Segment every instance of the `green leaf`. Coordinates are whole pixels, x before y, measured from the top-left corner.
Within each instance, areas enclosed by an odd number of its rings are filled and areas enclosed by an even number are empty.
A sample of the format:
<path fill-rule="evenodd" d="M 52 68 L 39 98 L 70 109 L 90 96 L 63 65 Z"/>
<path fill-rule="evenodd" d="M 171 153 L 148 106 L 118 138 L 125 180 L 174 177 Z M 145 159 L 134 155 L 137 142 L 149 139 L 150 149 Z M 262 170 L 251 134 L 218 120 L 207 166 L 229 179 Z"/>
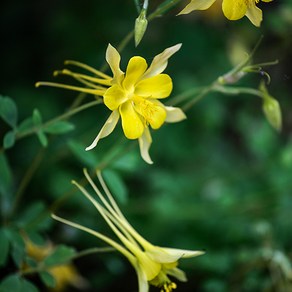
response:
<path fill-rule="evenodd" d="M 63 134 L 68 132 L 74 130 L 75 126 L 72 123 L 64 121 L 59 121 L 54 123 L 50 125 L 49 125 L 44 128 L 44 132 L 52 134 Z"/>
<path fill-rule="evenodd" d="M 44 260 L 45 267 L 46 266 L 51 266 L 63 264 L 68 262 L 74 257 L 76 253 L 75 249 L 72 248 L 64 245 L 60 245 L 47 257 Z"/>
<path fill-rule="evenodd" d="M 17 129 L 18 132 L 21 133 L 31 129 L 34 125 L 32 117 L 30 117 L 26 119 L 21 122 Z"/>
<path fill-rule="evenodd" d="M 0 292 L 38 292 L 38 290 L 32 283 L 21 277 L 17 275 L 10 275 L 7 277 L 1 282 L 0 287 Z"/>
<path fill-rule="evenodd" d="M 18 227 L 23 228 L 25 228 L 25 226 L 35 221 L 45 210 L 45 206 L 43 202 L 34 202 L 25 209 L 24 210 L 21 214 L 20 212 L 19 218 L 17 221 L 17 223 Z"/>
<path fill-rule="evenodd" d="M 3 140 L 3 145 L 4 149 L 8 149 L 12 147 L 14 145 L 15 141 L 15 133 L 14 131 L 10 131 L 6 133 Z"/>
<path fill-rule="evenodd" d="M 15 103 L 12 99 L 8 97 L 4 97 L 0 96 L 0 115 L 3 120 L 13 128 L 15 128 L 17 124 L 17 107 Z"/>
<path fill-rule="evenodd" d="M 54 277 L 48 272 L 43 272 L 39 273 L 39 275 L 44 284 L 48 287 L 53 288 L 56 286 L 56 281 Z"/>
<path fill-rule="evenodd" d="M 7 235 L 9 239 L 10 243 L 10 244 L 12 247 L 12 257 L 16 265 L 19 267 L 22 265 L 24 257 L 26 252 L 25 249 L 25 245 L 22 236 L 16 230 L 8 229 L 7 230 Z"/>
<path fill-rule="evenodd" d="M 20 289 L 21 287 L 20 292 L 36 292 L 40 291 L 38 289 L 35 285 L 23 278 L 20 278 L 20 282 L 21 284 Z"/>
<path fill-rule="evenodd" d="M 44 131 L 39 130 L 38 132 L 37 130 L 37 134 L 36 132 L 38 138 L 40 142 L 43 147 L 47 147 L 48 143 L 48 140 L 46 136 L 43 132 Z"/>
<path fill-rule="evenodd" d="M 102 174 L 107 184 L 107 185 L 113 194 L 114 196 L 120 203 L 125 204 L 128 200 L 128 190 L 124 182 L 121 178 L 117 172 L 107 169 L 102 172 Z"/>
<path fill-rule="evenodd" d="M 38 126 L 42 124 L 42 117 L 38 109 L 34 109 L 32 117 L 33 122 L 35 126 Z"/>
<path fill-rule="evenodd" d="M 26 256 L 24 260 L 27 265 L 33 268 L 37 268 L 38 264 L 39 264 L 34 258 L 27 256 Z"/>
<path fill-rule="evenodd" d="M 3 280 L 0 285 L 0 292 L 19 292 L 20 290 L 20 285 L 21 287 L 19 276 L 17 275 L 10 275 L 3 279 Z"/>
<path fill-rule="evenodd" d="M 3 227 L 2 229 L 0 229 L 0 263 L 0 267 L 5 265 L 7 261 L 9 249 L 9 237 L 8 239 L 6 231 Z"/>
<path fill-rule="evenodd" d="M 27 229 L 25 230 L 30 240 L 35 244 L 41 246 L 46 244 L 46 241 L 40 233 L 33 231 L 28 231 Z M 38 220 L 37 220 L 38 222 L 40 221 Z"/>
<path fill-rule="evenodd" d="M 9 165 L 5 155 L 4 153 L 0 153 L 0 174 L 1 172 L 0 179 L 0 194 L 4 195 L 4 196 L 8 195 L 9 191 L 10 187 L 11 189 L 12 177 L 12 173 Z"/>

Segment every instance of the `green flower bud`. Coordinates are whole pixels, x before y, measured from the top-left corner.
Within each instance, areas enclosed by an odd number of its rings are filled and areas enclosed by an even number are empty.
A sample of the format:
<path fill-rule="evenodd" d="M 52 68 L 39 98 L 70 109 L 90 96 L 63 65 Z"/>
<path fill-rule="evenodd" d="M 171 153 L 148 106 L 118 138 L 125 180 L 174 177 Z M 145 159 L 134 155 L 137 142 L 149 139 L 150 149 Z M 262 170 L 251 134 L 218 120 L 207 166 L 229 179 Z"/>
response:
<path fill-rule="evenodd" d="M 259 88 L 263 95 L 262 94 L 263 100 L 263 111 L 268 121 L 271 125 L 274 128 L 278 131 L 280 131 L 282 127 L 282 120 L 281 109 L 278 101 L 271 96 L 269 94 L 263 81 L 260 85 L 260 88 Z"/>
<path fill-rule="evenodd" d="M 135 39 L 135 46 L 137 47 L 138 45 L 141 41 L 147 28 L 148 22 L 146 16 L 146 10 L 144 9 L 142 9 L 140 15 L 136 18 L 135 25 L 135 35 L 134 33 Z"/>

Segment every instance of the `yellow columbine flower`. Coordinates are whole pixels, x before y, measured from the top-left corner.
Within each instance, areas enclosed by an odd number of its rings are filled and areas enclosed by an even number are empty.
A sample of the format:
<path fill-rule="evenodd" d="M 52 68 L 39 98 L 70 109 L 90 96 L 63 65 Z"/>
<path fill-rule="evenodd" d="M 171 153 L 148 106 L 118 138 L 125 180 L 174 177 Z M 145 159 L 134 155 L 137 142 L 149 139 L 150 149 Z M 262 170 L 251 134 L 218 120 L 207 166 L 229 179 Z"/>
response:
<path fill-rule="evenodd" d="M 73 264 L 68 263 L 66 264 L 62 264 L 54 266 L 47 268 L 47 272 L 53 276 L 55 280 L 55 287 L 49 290 L 53 292 L 57 292 L 64 291 L 70 285 L 71 285 L 77 288 L 81 288 L 86 286 L 87 284 L 86 280 L 80 275 Z M 26 252 L 28 256 L 34 259 L 38 262 L 41 262 L 54 251 L 54 247 L 51 243 L 47 243 L 41 246 L 35 244 L 26 236 L 24 236 L 24 240 L 25 244 Z M 23 272 L 28 268 L 28 264 L 23 265 Z"/>
<path fill-rule="evenodd" d="M 262 20 L 262 11 L 256 5 L 260 0 L 223 0 L 222 5 L 222 9 L 225 16 L 230 20 L 236 20 L 240 19 L 246 15 L 254 25 L 259 27 Z M 195 10 L 205 10 L 209 8 L 216 0 L 193 0 L 178 14 L 187 14 Z M 270 2 L 273 0 L 262 0 L 260 1 L 266 2 Z"/>
<path fill-rule="evenodd" d="M 92 94 L 96 96 L 102 96 L 104 103 L 112 112 L 92 144 L 85 149 L 90 150 L 94 148 L 100 139 L 109 135 L 114 129 L 120 117 L 122 121 L 122 126 L 125 136 L 129 139 L 138 139 L 142 158 L 148 163 L 152 163 L 151 159 L 148 152 L 152 141 L 148 126 L 154 129 L 160 128 L 164 122 L 177 122 L 186 118 L 185 114 L 178 108 L 163 105 L 159 100 L 168 97 L 172 90 L 172 81 L 169 75 L 165 74 L 161 74 L 167 66 L 168 59 L 181 48 L 181 43 L 168 48 L 154 58 L 149 68 L 144 58 L 137 56 L 132 57 L 129 62 L 125 74 L 120 68 L 120 56 L 117 50 L 109 44 L 106 53 L 106 59 L 113 74 L 113 78 L 93 68 L 81 63 L 73 61 L 67 61 L 65 64 L 78 66 L 92 73 L 95 76 L 90 76 L 73 72 L 66 69 L 54 73 L 59 74 L 69 75 L 87 87 L 79 87 L 47 82 L 38 82 L 35 86 L 44 85 L 59 87 Z"/>
<path fill-rule="evenodd" d="M 85 176 L 99 198 L 101 203 L 94 198 L 81 186 L 77 183 L 73 182 L 80 190 L 92 203 L 112 230 L 119 239 L 121 244 L 100 233 L 86 227 L 59 217 L 55 215 L 52 215 L 54 219 L 89 233 L 102 240 L 113 247 L 126 257 L 135 269 L 138 277 L 139 287 L 139 292 L 147 292 L 149 288 L 149 284 L 159 287 L 161 291 L 170 292 L 176 288 L 176 284 L 170 280 L 169 276 L 173 277 L 181 281 L 187 280 L 184 272 L 178 268 L 178 259 L 183 258 L 194 257 L 202 254 L 205 252 L 160 247 L 152 244 L 143 238 L 130 224 L 124 216 L 113 198 L 104 181 L 99 171 L 97 173 L 98 178 L 105 194 L 105 197 L 92 180 L 85 169 Z"/>

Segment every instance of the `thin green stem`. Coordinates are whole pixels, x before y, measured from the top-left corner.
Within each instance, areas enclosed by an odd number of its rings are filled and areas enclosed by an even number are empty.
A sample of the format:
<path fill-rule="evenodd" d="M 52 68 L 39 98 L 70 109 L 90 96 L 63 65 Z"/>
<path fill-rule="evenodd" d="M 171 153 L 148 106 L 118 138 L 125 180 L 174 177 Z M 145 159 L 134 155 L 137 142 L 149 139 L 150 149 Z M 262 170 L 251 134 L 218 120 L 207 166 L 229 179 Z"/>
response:
<path fill-rule="evenodd" d="M 237 87 L 225 86 L 217 85 L 212 88 L 213 92 L 214 91 L 226 94 L 226 95 L 230 95 L 247 94 L 254 95 L 262 98 L 263 97 L 263 93 L 259 90 L 250 88 L 242 87 Z"/>
<path fill-rule="evenodd" d="M 183 110 L 186 111 L 190 109 L 190 108 L 204 97 L 213 90 L 215 86 L 218 83 L 214 82 L 212 84 L 204 88 L 195 98 L 191 100 L 183 106 L 182 107 Z"/>
<path fill-rule="evenodd" d="M 162 15 L 170 9 L 177 5 L 178 3 L 182 1 L 183 0 L 172 0 L 170 1 L 166 1 L 159 6 L 157 8 L 154 12 L 149 15 L 148 20 L 149 21 L 153 20 L 154 18 L 162 16 Z"/>
<path fill-rule="evenodd" d="M 48 121 L 43 124 L 42 124 L 41 128 L 44 128 L 48 126 L 57 122 L 58 121 L 65 120 L 74 115 L 80 112 L 89 108 L 97 105 L 102 103 L 102 100 L 100 99 L 93 101 L 85 104 L 76 108 L 74 108 L 67 112 Z M 39 130 L 39 128 L 36 128 L 34 127 L 24 132 L 19 133 L 16 137 L 18 139 L 20 139 L 30 135 L 33 134 Z"/>
<path fill-rule="evenodd" d="M 99 253 L 112 252 L 117 250 L 112 247 L 104 247 L 98 248 L 94 247 L 94 248 L 87 249 L 79 252 L 72 258 L 74 260 L 78 258 L 92 254 Z"/>
<path fill-rule="evenodd" d="M 33 160 L 26 172 L 21 181 L 18 189 L 16 193 L 12 208 L 10 213 L 11 215 L 15 212 L 22 197 L 26 188 L 33 177 L 43 158 L 45 153 L 45 148 L 41 148 L 36 155 Z"/>
<path fill-rule="evenodd" d="M 98 248 L 94 247 L 96 248 L 92 248 L 81 251 L 77 253 L 71 259 L 71 261 L 79 258 L 85 256 L 92 254 L 99 253 L 103 253 L 116 251 L 117 250 L 112 247 L 104 247 Z M 32 267 L 18 272 L 19 274 L 23 276 L 25 275 L 29 275 L 46 271 L 56 266 L 60 266 L 60 264 L 53 265 L 51 266 L 47 266 L 42 262 L 40 263 L 39 263 L 37 267 Z M 61 265 L 65 265 L 69 263 L 64 263 Z"/>
<path fill-rule="evenodd" d="M 169 105 L 173 106 L 178 104 L 184 101 L 194 95 L 203 90 L 206 87 L 196 87 L 177 95 L 169 100 L 167 103 Z"/>

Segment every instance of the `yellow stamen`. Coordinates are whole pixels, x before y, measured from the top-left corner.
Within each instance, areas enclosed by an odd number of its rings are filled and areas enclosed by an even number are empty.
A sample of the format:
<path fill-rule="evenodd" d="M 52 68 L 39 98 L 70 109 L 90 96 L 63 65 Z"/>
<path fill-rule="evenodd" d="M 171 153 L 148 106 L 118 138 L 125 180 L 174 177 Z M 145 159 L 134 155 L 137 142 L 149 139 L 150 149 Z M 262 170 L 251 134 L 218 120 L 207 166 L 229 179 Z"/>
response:
<path fill-rule="evenodd" d="M 164 287 L 159 291 L 162 292 L 173 292 L 171 291 L 177 288 L 177 287 L 176 283 L 172 282 L 168 282 L 170 283 L 166 283 L 162 286 Z"/>
<path fill-rule="evenodd" d="M 76 61 L 70 60 L 68 60 L 63 63 L 66 65 L 74 65 L 78 67 L 82 68 L 91 72 L 97 75 L 98 76 L 99 76 L 106 79 L 111 79 L 113 78 L 109 76 L 104 73 L 97 70 L 93 68 L 92 67 L 82 63 Z"/>
<path fill-rule="evenodd" d="M 59 74 L 67 75 L 71 76 L 77 79 L 78 78 L 85 80 L 92 81 L 93 83 L 91 83 L 93 87 L 94 86 L 98 86 L 94 84 L 95 83 L 108 86 L 111 86 L 111 80 L 107 79 L 95 78 L 97 77 L 90 76 L 83 74 L 73 72 L 67 69 L 63 69 L 63 70 L 54 72 L 54 76 L 61 75 Z"/>
<path fill-rule="evenodd" d="M 96 89 L 84 88 L 75 86 L 71 86 L 64 84 L 55 83 L 51 82 L 38 82 L 34 85 L 37 87 L 42 86 L 48 86 L 62 88 L 70 90 L 82 92 L 91 94 L 96 95 L 103 96 L 106 90 L 107 89 L 100 90 Z"/>
<path fill-rule="evenodd" d="M 86 81 L 85 78 L 82 77 L 82 74 L 75 73 L 70 71 L 71 70 L 64 69 L 61 71 L 55 71 L 53 75 L 56 76 L 61 75 L 65 75 L 73 77 L 75 79 L 81 83 L 85 85 L 90 88 L 99 89 L 103 89 L 105 90 L 108 89 L 102 86 L 97 85 L 91 82 Z"/>

